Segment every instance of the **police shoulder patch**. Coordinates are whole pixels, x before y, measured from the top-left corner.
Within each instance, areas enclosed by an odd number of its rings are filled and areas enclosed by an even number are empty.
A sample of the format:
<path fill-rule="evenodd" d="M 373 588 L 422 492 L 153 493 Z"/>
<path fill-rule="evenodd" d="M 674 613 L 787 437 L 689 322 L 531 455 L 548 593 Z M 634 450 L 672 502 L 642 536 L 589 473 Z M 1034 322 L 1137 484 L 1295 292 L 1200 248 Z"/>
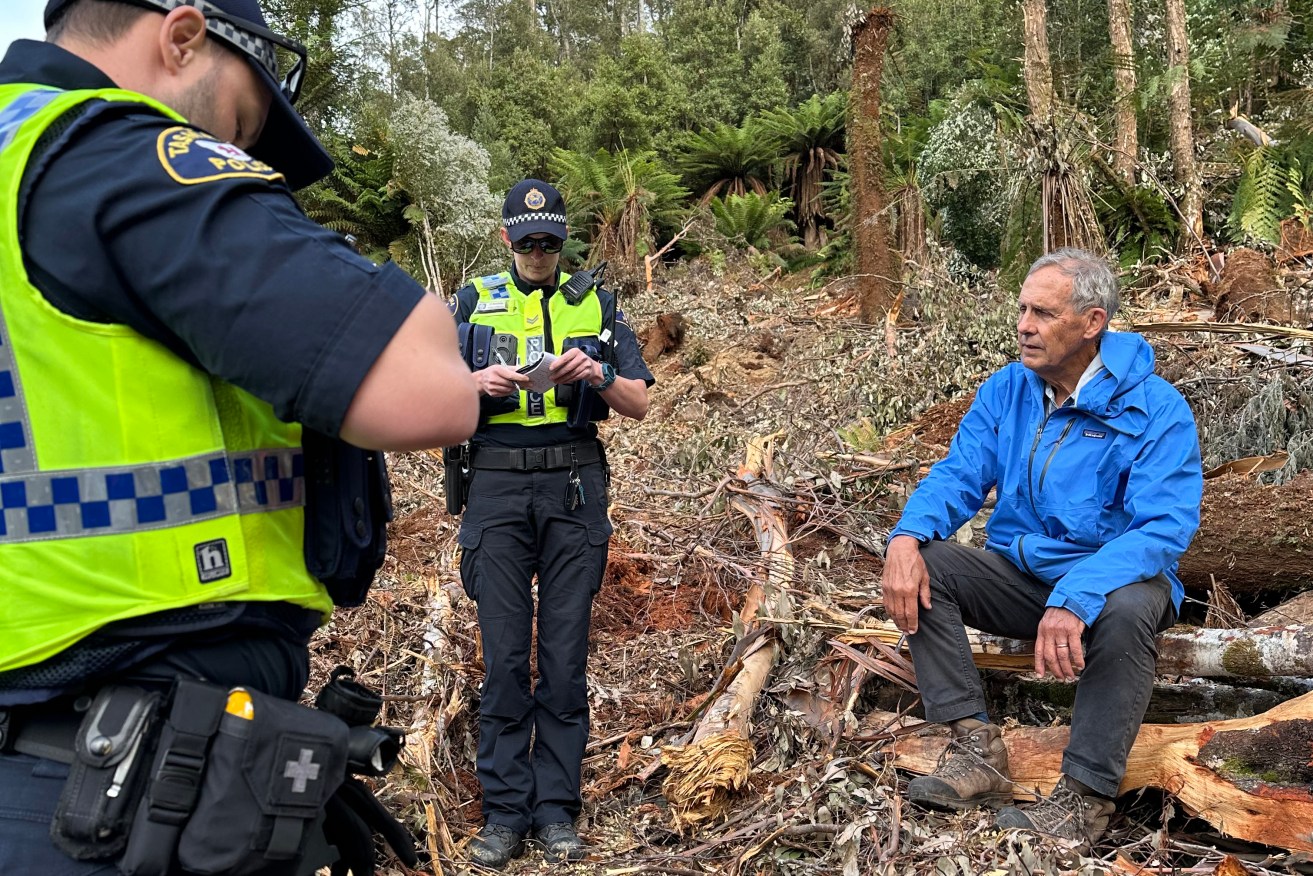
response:
<path fill-rule="evenodd" d="M 165 171 L 178 183 L 188 185 L 231 179 L 251 178 L 272 181 L 284 179 L 283 175 L 268 164 L 254 158 L 236 146 L 190 127 L 176 126 L 165 130 L 159 136 L 157 143 L 159 160 Z"/>

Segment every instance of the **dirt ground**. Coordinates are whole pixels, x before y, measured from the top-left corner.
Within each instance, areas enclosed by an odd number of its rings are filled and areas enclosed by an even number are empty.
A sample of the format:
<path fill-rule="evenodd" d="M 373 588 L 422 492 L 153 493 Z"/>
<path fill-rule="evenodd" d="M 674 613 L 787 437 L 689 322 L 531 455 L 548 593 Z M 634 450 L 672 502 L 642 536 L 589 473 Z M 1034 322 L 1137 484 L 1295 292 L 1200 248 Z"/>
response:
<path fill-rule="evenodd" d="M 590 859 L 567 868 L 547 866 L 536 849 L 510 867 L 510 873 L 667 874 L 942 874 L 1216 872 L 1225 852 L 1237 852 L 1251 873 L 1313 872 L 1278 850 L 1228 840 L 1181 813 L 1164 794 L 1148 791 L 1124 800 L 1107 839 L 1084 859 L 1054 841 L 995 831 L 986 812 L 948 816 L 918 812 L 904 798 L 907 777 L 891 769 L 881 743 L 829 732 L 822 722 L 854 722 L 898 687 L 885 676 L 858 674 L 828 640 L 860 613 L 879 617 L 879 547 L 924 467 L 945 453 L 975 385 L 996 366 L 1000 353 L 971 338 L 956 344 L 954 330 L 916 324 L 890 333 L 854 321 L 850 307 L 826 290 L 806 289 L 805 277 L 763 279 L 745 264 L 722 274 L 697 264 L 622 303 L 640 336 L 658 342 L 647 355 L 658 380 L 645 422 L 603 424 L 615 481 L 610 511 L 615 527 L 605 581 L 594 607 L 589 673 L 593 728 L 584 764 L 582 834 L 593 845 Z M 440 875 L 475 871 L 462 854 L 465 841 L 481 824 L 474 760 L 481 665 L 473 604 L 459 591 L 455 521 L 443 510 L 441 464 L 431 453 L 391 458 L 397 512 L 387 562 L 365 606 L 338 614 L 314 642 L 312 691 L 339 662 L 385 693 L 385 721 L 408 729 L 419 745 L 377 789 L 420 838 L 426 859 L 418 872 Z M 790 586 L 762 613 L 796 619 L 775 625 L 781 654 L 751 715 L 754 752 L 746 785 L 733 795 L 728 816 L 692 831 L 676 829 L 661 783 L 660 750 L 690 731 L 689 718 L 706 699 L 742 630 L 736 614 L 747 590 L 767 573 L 752 530 L 731 505 L 748 441 L 774 434 L 774 471 L 796 564 Z M 913 365 L 930 350 L 960 349 L 941 369 L 962 376 L 928 388 Z M 866 414 L 883 409 L 907 412 L 903 428 L 875 429 Z M 394 876 L 406 872 L 389 856 L 380 872 Z"/>

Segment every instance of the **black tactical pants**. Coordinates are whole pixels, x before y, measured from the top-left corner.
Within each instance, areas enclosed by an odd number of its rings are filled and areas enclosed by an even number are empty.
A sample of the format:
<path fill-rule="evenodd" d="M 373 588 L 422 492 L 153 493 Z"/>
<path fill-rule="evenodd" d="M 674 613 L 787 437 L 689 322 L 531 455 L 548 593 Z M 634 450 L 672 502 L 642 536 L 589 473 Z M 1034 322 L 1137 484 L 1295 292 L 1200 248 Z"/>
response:
<path fill-rule="evenodd" d="M 611 526 L 606 514 L 605 475 L 600 462 L 579 467 L 585 502 L 572 511 L 565 507 L 569 470 L 531 471 L 475 470 L 460 533 L 462 581 L 467 594 L 477 601 L 485 674 L 481 698 L 477 774 L 482 787 L 485 820 L 525 833 L 552 823 L 573 822 L 581 810 L 580 774 L 589 728 L 586 667 L 592 599 L 600 587 L 606 564 Z M 537 686 L 530 691 L 530 659 L 535 615 L 532 582 L 537 575 Z"/>
<path fill-rule="evenodd" d="M 974 664 L 964 625 L 1009 638 L 1034 639 L 1052 588 L 1015 567 L 1004 556 L 950 542 L 932 541 L 920 548 L 931 580 L 931 610 L 920 608 L 917 634 L 907 637 L 928 721 L 946 723 L 987 710 L 979 674 Z M 1173 623 L 1175 618 L 1170 582 L 1161 574 L 1152 579 L 1120 587 L 1109 594 L 1104 610 L 1084 634 L 1085 666 L 1077 682 L 1070 737 L 1061 770 L 1101 794 L 1115 796 L 1125 770 L 1128 753 L 1142 721 L 1152 691 L 1156 660 L 1155 634 Z"/>

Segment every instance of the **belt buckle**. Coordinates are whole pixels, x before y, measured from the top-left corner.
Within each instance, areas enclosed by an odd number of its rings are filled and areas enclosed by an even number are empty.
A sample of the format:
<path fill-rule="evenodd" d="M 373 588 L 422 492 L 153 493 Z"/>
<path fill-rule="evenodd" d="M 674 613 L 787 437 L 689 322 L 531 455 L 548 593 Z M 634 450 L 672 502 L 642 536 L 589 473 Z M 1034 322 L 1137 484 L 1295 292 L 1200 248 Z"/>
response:
<path fill-rule="evenodd" d="M 524 455 L 526 470 L 538 470 L 546 468 L 546 448 L 536 447 L 538 448 L 524 448 Z"/>

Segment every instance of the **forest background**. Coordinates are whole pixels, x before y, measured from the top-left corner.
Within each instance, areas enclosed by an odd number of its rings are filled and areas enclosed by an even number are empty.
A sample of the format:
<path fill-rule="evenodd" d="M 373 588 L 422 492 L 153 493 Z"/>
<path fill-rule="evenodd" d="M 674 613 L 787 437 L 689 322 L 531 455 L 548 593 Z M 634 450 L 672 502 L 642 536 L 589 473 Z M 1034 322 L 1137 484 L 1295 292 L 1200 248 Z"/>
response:
<path fill-rule="evenodd" d="M 436 291 L 450 293 L 472 275 L 499 269 L 506 258 L 495 237 L 501 193 L 525 175 L 561 183 L 571 205 L 574 258 L 636 264 L 690 226 L 664 259 L 744 250 L 764 264 L 812 271 L 814 284 L 853 271 L 850 176 L 851 29 L 868 11 L 839 0 L 276 0 L 267 4 L 276 25 L 308 43 L 312 64 L 302 108 L 339 163 L 334 176 L 302 196 L 312 217 L 356 239 L 376 259 L 393 258 Z M 1304 0 L 1156 0 L 1152 2 L 1069 0 L 900 0 L 894 5 L 880 90 L 877 156 L 892 245 L 914 261 L 928 243 L 942 244 L 957 275 L 999 268 L 1012 276 L 1042 250 L 1044 238 L 1108 249 L 1127 267 L 1207 242 L 1277 244 L 1287 218 L 1309 226 L 1313 201 L 1313 1 Z M 1066 236 L 1045 230 L 1045 220 L 1067 226 Z"/>

